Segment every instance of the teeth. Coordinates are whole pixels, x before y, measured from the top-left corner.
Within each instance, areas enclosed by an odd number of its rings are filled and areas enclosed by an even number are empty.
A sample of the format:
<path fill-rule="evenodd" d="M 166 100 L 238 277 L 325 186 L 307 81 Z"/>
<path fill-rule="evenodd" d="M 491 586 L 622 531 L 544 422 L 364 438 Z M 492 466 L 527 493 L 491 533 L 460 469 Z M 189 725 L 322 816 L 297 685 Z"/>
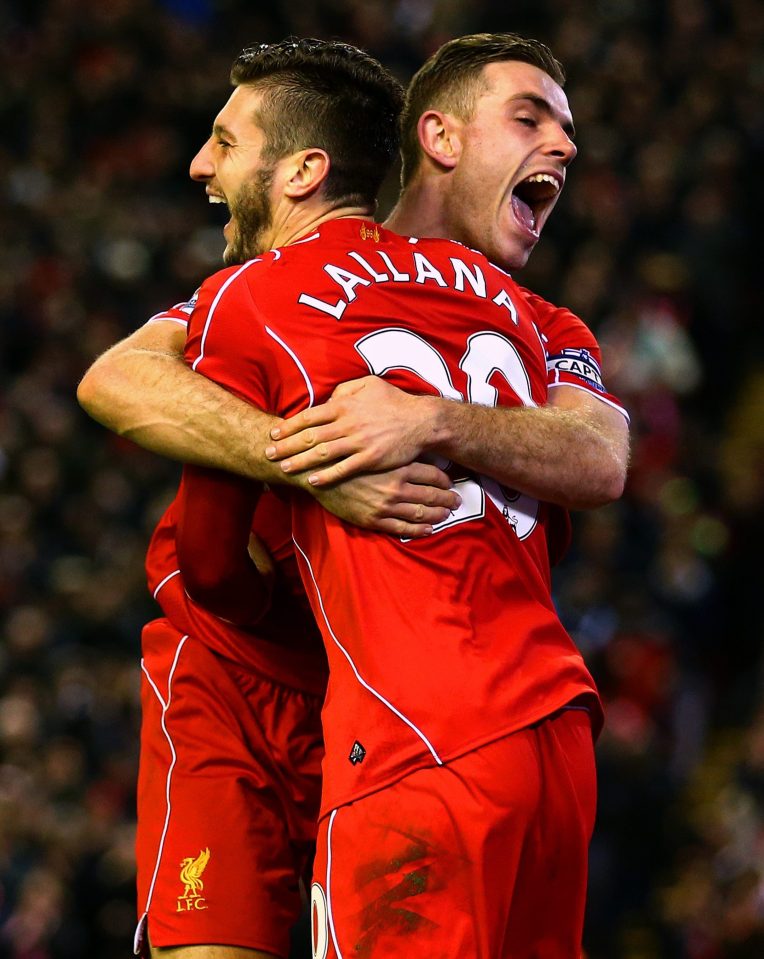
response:
<path fill-rule="evenodd" d="M 219 196 L 212 195 L 208 195 L 208 199 L 210 204 L 225 204 L 226 202 L 224 198 Z"/>
<path fill-rule="evenodd" d="M 542 173 L 538 173 L 527 178 L 524 182 L 541 183 L 548 183 L 554 186 L 557 191 L 559 190 L 559 183 L 556 178 L 548 174 Z"/>

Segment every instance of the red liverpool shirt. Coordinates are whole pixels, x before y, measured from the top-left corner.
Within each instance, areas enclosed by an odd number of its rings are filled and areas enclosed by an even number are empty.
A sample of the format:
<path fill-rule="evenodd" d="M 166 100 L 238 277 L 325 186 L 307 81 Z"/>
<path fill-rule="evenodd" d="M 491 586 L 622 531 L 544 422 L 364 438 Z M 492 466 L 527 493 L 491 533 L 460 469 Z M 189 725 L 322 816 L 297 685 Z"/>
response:
<path fill-rule="evenodd" d="M 425 540 L 403 541 L 347 526 L 305 495 L 294 497 L 293 536 L 304 582 L 327 649 L 331 673 L 324 712 L 325 749 L 323 812 L 380 788 L 421 766 L 441 763 L 545 717 L 583 693 L 597 699 L 593 681 L 553 609 L 545 528 L 549 508 L 484 477 L 473 476 L 454 466 L 454 481 L 463 505 Z M 542 405 L 547 397 L 547 354 L 526 293 L 481 255 L 449 241 L 407 239 L 359 219 L 334 220 L 296 243 L 215 275 L 203 284 L 191 319 L 186 355 L 193 368 L 263 409 L 285 416 L 327 399 L 338 382 L 373 373 L 404 389 L 492 405 Z M 225 476 L 214 506 L 225 510 Z"/>

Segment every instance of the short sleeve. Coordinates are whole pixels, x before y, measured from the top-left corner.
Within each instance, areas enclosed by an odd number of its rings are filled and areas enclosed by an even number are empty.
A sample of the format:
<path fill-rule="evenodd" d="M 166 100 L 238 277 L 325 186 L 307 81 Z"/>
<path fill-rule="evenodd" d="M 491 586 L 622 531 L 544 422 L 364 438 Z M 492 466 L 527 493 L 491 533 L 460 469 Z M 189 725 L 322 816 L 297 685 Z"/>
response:
<path fill-rule="evenodd" d="M 198 300 L 200 290 L 197 289 L 190 300 L 178 303 L 151 316 L 147 321 L 147 325 L 152 323 L 166 321 L 173 322 L 187 329 L 189 321 Z"/>
<path fill-rule="evenodd" d="M 561 386 L 569 386 L 586 391 L 619 410 L 628 420 L 628 414 L 620 400 L 608 391 L 603 378 L 600 347 L 593 333 L 578 316 L 566 308 L 553 305 L 536 294 L 524 289 L 523 294 L 536 313 L 538 329 L 545 347 L 549 390 Z"/>

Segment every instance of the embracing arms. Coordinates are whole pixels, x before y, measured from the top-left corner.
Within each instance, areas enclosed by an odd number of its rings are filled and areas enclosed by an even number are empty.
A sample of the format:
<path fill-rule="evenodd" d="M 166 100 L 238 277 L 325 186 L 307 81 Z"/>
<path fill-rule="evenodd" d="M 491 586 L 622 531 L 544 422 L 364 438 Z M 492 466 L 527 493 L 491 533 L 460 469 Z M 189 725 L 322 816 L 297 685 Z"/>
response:
<path fill-rule="evenodd" d="M 550 403 L 544 407 L 493 408 L 404 393 L 371 376 L 339 386 L 330 401 L 285 421 L 264 413 L 189 369 L 182 356 L 186 328 L 169 320 L 148 323 L 97 359 L 81 382 L 77 398 L 88 413 L 103 425 L 153 451 L 187 462 L 222 469 L 263 482 L 289 483 L 313 490 L 325 507 L 351 522 L 398 535 L 420 535 L 459 503 L 447 493 L 445 475 L 424 464 L 411 462 L 424 453 L 438 453 L 532 496 L 569 508 L 593 507 L 615 500 L 622 491 L 628 460 L 628 427 L 623 414 L 585 391 L 564 384 L 550 390 Z M 343 490 L 335 485 L 364 471 L 387 471 L 374 489 L 364 484 Z M 351 513 L 347 502 L 353 494 L 357 499 Z"/>
<path fill-rule="evenodd" d="M 85 374 L 76 393 L 83 408 L 102 425 L 152 451 L 186 463 L 223 470 L 265 483 L 288 483 L 311 491 L 326 509 L 353 524 L 398 536 L 415 537 L 425 535 L 459 505 L 459 496 L 449 490 L 450 482 L 445 473 L 428 464 L 413 462 L 398 469 L 379 472 L 320 490 L 312 490 L 304 474 L 285 475 L 278 464 L 267 461 L 263 450 L 271 443 L 269 429 L 281 420 L 254 407 L 188 367 L 182 355 L 186 337 L 186 325 L 169 317 L 149 322 L 99 357 Z"/>
<path fill-rule="evenodd" d="M 334 483 L 366 470 L 388 469 L 430 453 L 440 455 L 536 498 L 568 508 L 590 508 L 606 504 L 622 495 L 628 461 L 628 424 L 622 413 L 584 390 L 564 385 L 552 389 L 547 407 L 490 407 L 404 393 L 376 377 L 367 377 L 340 385 L 326 404 L 308 409 L 274 426 L 266 453 L 273 461 L 280 460 L 283 472 L 308 471 L 308 481 L 315 487 Z"/>

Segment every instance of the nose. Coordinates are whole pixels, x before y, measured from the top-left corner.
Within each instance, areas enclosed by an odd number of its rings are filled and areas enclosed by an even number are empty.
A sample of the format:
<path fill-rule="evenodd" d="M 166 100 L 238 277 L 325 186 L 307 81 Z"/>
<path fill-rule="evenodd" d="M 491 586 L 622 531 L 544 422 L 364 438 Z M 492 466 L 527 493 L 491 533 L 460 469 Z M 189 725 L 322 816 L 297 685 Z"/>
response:
<path fill-rule="evenodd" d="M 549 155 L 561 160 L 564 166 L 569 165 L 577 155 L 577 147 L 566 131 L 561 127 L 559 127 L 553 143 L 550 144 Z"/>
<path fill-rule="evenodd" d="M 214 176 L 214 166 L 212 161 L 211 142 L 211 137 L 205 143 L 192 160 L 190 165 L 189 172 L 191 178 L 196 181 L 200 182 L 204 182 L 210 179 Z"/>

